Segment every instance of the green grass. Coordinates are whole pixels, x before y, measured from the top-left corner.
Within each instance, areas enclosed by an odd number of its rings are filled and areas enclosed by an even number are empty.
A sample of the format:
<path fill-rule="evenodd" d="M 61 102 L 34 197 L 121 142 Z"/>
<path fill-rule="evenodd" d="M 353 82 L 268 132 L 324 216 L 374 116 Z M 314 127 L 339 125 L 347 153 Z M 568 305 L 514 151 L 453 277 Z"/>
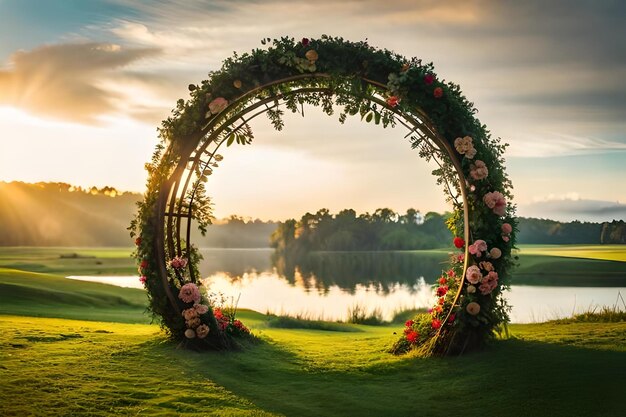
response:
<path fill-rule="evenodd" d="M 147 298 L 145 292 L 141 290 L 115 287 L 110 285 L 81 281 L 77 281 L 50 274 L 22 271 L 14 269 L 0 268 L 0 314 L 15 314 L 39 317 L 53 317 L 88 320 L 140 323 L 150 323 L 150 318 L 144 314 L 147 304 Z"/>
<path fill-rule="evenodd" d="M 588 319 L 510 326 L 511 338 L 494 342 L 487 350 L 457 358 L 433 358 L 397 357 L 386 353 L 403 324 L 376 326 L 341 324 L 345 331 L 335 331 L 318 324 L 303 328 L 271 327 L 271 316 L 240 309 L 239 316 L 262 341 L 235 353 L 199 353 L 182 350 L 166 340 L 157 325 L 148 325 L 149 317 L 143 314 L 146 301 L 143 291 L 64 279 L 65 270 L 124 270 L 125 251 L 60 249 L 29 250 L 26 255 L 17 248 L 10 257 L 4 249 L 0 253 L 0 415 L 5 416 L 88 416 L 128 415 L 195 416 L 541 416 L 620 416 L 624 414 L 623 393 L 626 388 L 626 321 L 594 322 Z M 526 269 L 565 268 L 558 257 L 535 253 L 527 255 Z M 60 254 L 75 253 L 96 258 L 59 258 Z M 20 271 L 15 262 L 31 265 Z M 591 269 L 591 273 L 598 277 L 604 272 Z M 33 264 L 43 265 L 35 271 Z"/>
<path fill-rule="evenodd" d="M 532 245 L 527 244 L 523 245 L 519 245 L 522 255 L 538 255 L 549 256 L 568 257 L 626 262 L 626 245 Z"/>
<path fill-rule="evenodd" d="M 129 275 L 138 273 L 135 262 L 130 256 L 132 248 L 90 248 L 26 247 L 1 247 L 0 252 L 0 267 L 25 271 L 56 274 L 65 276 L 74 275 Z M 62 256 L 77 254 L 80 258 L 66 258 Z"/>
<path fill-rule="evenodd" d="M 305 329 L 329 331 L 344 332 L 355 332 L 362 331 L 357 328 L 343 323 L 318 320 L 313 320 L 299 317 L 295 317 L 284 315 L 277 316 L 273 315 L 269 315 L 267 319 L 266 326 L 272 328 L 297 329 Z"/>
<path fill-rule="evenodd" d="M 263 342 L 236 353 L 196 353 L 178 349 L 166 341 L 156 326 L 8 316 L 0 316 L 0 416 L 42 415 L 99 415 L 332 416 L 487 416 L 620 416 L 623 412 L 623 393 L 626 386 L 626 323 L 535 324 L 510 326 L 513 339 L 498 341 L 485 351 L 458 358 L 426 359 L 390 356 L 384 350 L 395 338 L 392 327 L 359 326 L 361 332 L 351 333 L 261 328 L 265 316 L 243 311 L 242 318 L 254 328 Z"/>

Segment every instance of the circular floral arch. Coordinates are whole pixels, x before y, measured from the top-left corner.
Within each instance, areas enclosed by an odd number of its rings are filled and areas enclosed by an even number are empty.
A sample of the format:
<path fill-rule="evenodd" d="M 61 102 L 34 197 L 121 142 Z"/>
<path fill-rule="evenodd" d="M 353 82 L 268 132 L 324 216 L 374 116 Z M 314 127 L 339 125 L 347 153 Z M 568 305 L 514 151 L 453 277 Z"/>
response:
<path fill-rule="evenodd" d="M 396 354 L 415 349 L 423 355 L 457 354 L 480 347 L 508 322 L 508 307 L 501 294 L 506 287 L 513 262 L 511 254 L 516 232 L 515 207 L 510 204 L 512 186 L 505 172 L 503 154 L 506 146 L 493 138 L 474 116 L 476 111 L 456 85 L 439 80 L 432 65 L 369 46 L 366 42 L 349 42 L 339 38 L 324 36 L 317 40 L 282 38 L 278 40 L 264 39 L 261 43 L 269 47 L 226 59 L 222 67 L 199 85 L 190 85 L 191 99 L 181 100 L 159 130 L 161 141 L 146 168 L 149 174 L 146 194 L 129 229 L 136 240 L 140 279 L 148 290 L 151 311 L 173 338 L 195 349 L 232 349 L 238 346 L 238 337 L 248 337 L 249 331 L 230 311 L 216 304 L 199 281 L 199 252 L 191 242 L 191 229 L 197 226 L 203 233 L 211 222 L 210 202 L 204 185 L 221 160 L 220 148 L 234 144 L 247 145 L 254 139 L 248 122 L 264 113 L 278 131 L 283 127 L 283 109 L 303 113 L 304 104 L 318 106 L 330 116 L 340 107 L 339 120 L 343 123 L 348 116 L 359 116 L 364 122 L 406 128 L 406 137 L 422 158 L 436 161 L 438 168 L 432 171 L 454 209 L 447 222 L 457 251 L 453 253 L 435 288 L 437 302 L 429 312 L 406 322 L 403 334 L 391 349 Z"/>

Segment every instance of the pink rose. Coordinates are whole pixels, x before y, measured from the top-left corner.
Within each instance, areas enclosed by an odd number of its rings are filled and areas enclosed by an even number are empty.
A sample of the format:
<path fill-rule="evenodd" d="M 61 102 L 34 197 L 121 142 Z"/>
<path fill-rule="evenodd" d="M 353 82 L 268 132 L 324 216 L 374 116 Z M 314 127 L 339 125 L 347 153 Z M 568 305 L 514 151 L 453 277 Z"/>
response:
<path fill-rule="evenodd" d="M 187 283 L 181 287 L 179 294 L 179 298 L 186 303 L 198 303 L 201 298 L 200 292 L 198 288 L 195 284 L 191 283 Z"/>
<path fill-rule="evenodd" d="M 194 328 L 200 325 L 201 323 L 201 319 L 197 317 L 189 320 L 186 320 L 186 323 L 187 327 L 192 328 Z"/>
<path fill-rule="evenodd" d="M 468 281 L 472 284 L 477 284 L 482 278 L 483 277 L 481 272 L 478 266 L 474 265 L 472 265 L 467 269 L 466 273 L 466 277 Z"/>
<path fill-rule="evenodd" d="M 509 242 L 510 238 L 508 237 L 510 236 L 502 235 L 502 238 L 504 242 Z"/>
<path fill-rule="evenodd" d="M 483 161 L 479 160 L 476 160 L 475 163 L 471 164 L 470 167 L 470 176 L 475 180 L 480 180 L 485 179 L 488 175 L 488 169 Z"/>
<path fill-rule="evenodd" d="M 207 325 L 203 324 L 202 324 L 196 329 L 196 333 L 198 337 L 198 338 L 202 339 L 206 337 L 209 333 L 210 329 Z"/>
<path fill-rule="evenodd" d="M 182 311 L 182 316 L 183 316 L 185 320 L 191 320 L 198 317 L 198 315 L 197 311 L 193 308 L 189 308 Z"/>
<path fill-rule="evenodd" d="M 436 87 L 433 92 L 433 96 L 436 98 L 441 98 L 443 95 L 443 91 L 442 87 Z"/>
<path fill-rule="evenodd" d="M 147 281 L 147 277 L 144 275 L 142 275 L 139 279 L 140 283 L 145 285 L 146 281 Z"/>
<path fill-rule="evenodd" d="M 490 257 L 494 259 L 497 259 L 501 257 L 502 253 L 500 249 L 496 248 L 492 248 L 489 253 Z"/>
<path fill-rule="evenodd" d="M 206 314 L 208 311 L 209 310 L 207 306 L 202 304 L 195 304 L 193 308 L 198 315 Z"/>
<path fill-rule="evenodd" d="M 483 198 L 484 203 L 496 214 L 500 216 L 505 215 L 506 205 L 506 201 L 503 194 L 497 191 L 491 192 L 485 194 Z"/>
<path fill-rule="evenodd" d="M 426 85 L 430 85 L 434 82 L 435 78 L 433 74 L 429 73 L 424 76 L 424 82 Z"/>
<path fill-rule="evenodd" d="M 228 101 L 223 97 L 219 97 L 212 100 L 209 104 L 209 110 L 211 114 L 215 114 L 219 113 L 225 109 L 228 105 Z"/>
<path fill-rule="evenodd" d="M 466 136 L 462 138 L 459 137 L 455 139 L 454 145 L 458 153 L 465 155 L 469 159 L 473 159 L 476 154 L 476 151 L 473 145 L 473 140 L 470 136 Z"/>
<path fill-rule="evenodd" d="M 187 264 L 187 259 L 182 257 L 175 257 L 170 261 L 170 265 L 172 268 L 179 269 L 185 268 Z"/>
<path fill-rule="evenodd" d="M 508 223 L 504 223 L 501 227 L 502 233 L 506 234 L 510 234 L 512 231 L 512 226 Z"/>
<path fill-rule="evenodd" d="M 491 271 L 484 277 L 479 288 L 479 289 L 484 296 L 490 293 L 497 287 L 498 279 L 498 275 L 495 271 Z"/>
<path fill-rule="evenodd" d="M 493 264 L 491 262 L 485 261 L 483 261 L 479 263 L 480 268 L 488 272 L 494 270 Z"/>
<path fill-rule="evenodd" d="M 471 315 L 475 316 L 476 315 L 480 312 L 480 306 L 478 303 L 474 302 L 470 302 L 466 307 L 466 311 Z"/>
<path fill-rule="evenodd" d="M 480 257 L 482 254 L 482 252 L 487 251 L 487 246 L 486 241 L 478 239 L 480 240 L 476 240 L 473 244 L 468 247 L 469 253 L 476 256 L 476 257 Z"/>

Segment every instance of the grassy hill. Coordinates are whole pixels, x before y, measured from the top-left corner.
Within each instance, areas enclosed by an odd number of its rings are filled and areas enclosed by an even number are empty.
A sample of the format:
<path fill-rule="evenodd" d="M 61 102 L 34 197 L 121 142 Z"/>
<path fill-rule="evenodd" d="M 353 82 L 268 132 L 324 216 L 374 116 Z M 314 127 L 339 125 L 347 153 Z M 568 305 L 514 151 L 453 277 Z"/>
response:
<path fill-rule="evenodd" d="M 270 327 L 270 317 L 244 309 L 239 316 L 261 340 L 238 353 L 198 353 L 177 349 L 145 314 L 145 292 L 62 278 L 70 274 L 125 273 L 132 266 L 126 249 L 77 250 L 78 256 L 59 256 L 76 253 L 72 249 L 12 248 L 0 251 L 0 416 L 42 415 L 103 416 L 115 415 L 264 416 L 535 416 L 623 416 L 623 393 L 626 388 L 626 322 L 598 323 L 567 321 L 527 325 L 510 325 L 510 337 L 494 342 L 487 350 L 457 358 L 425 359 L 393 356 L 386 352 L 402 325 L 372 326 L 342 324 L 355 331 L 330 331 Z M 554 259 L 538 252 L 534 258 Z"/>

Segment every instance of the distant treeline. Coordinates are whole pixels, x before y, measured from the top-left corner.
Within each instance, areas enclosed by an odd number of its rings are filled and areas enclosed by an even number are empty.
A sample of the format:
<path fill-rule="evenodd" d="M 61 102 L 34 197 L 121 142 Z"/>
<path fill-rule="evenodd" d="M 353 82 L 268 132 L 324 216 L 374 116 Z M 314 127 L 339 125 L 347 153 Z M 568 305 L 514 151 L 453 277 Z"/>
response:
<path fill-rule="evenodd" d="M 343 251 L 406 250 L 429 249 L 449 246 L 450 234 L 445 225 L 445 215 L 430 212 L 423 216 L 417 210 L 410 208 L 404 215 L 387 208 L 376 209 L 373 214 L 367 213 L 357 215 L 353 209 L 346 209 L 333 216 L 327 209 L 321 209 L 314 214 L 306 213 L 300 220 L 290 219 L 280 224 L 271 237 L 271 245 L 280 252 L 291 253 L 305 253 L 311 251 Z"/>
<path fill-rule="evenodd" d="M 600 223 L 581 222 L 577 221 L 569 222 L 560 222 L 552 220 L 529 218 L 519 218 L 519 224 L 518 243 L 547 244 L 626 244 L 626 224 L 624 220 Z"/>
<path fill-rule="evenodd" d="M 119 246 L 128 247 L 134 245 L 127 230 L 136 210 L 136 202 L 142 198 L 141 194 L 119 191 L 112 187 L 96 188 L 83 188 L 64 183 L 46 183 L 0 182 L 0 246 Z M 194 231 L 193 242 L 202 247 L 248 248 L 269 246 L 269 237 L 276 227 L 276 223 L 257 220 L 245 220 L 235 215 L 210 227 L 207 235 L 203 237 Z"/>
<path fill-rule="evenodd" d="M 447 247 L 451 243 L 450 234 L 445 225 L 446 216 L 432 212 L 424 215 L 412 208 L 403 213 L 397 213 L 390 209 L 385 208 L 356 216 L 355 210 L 347 209 L 333 215 L 325 208 L 314 214 L 307 213 L 298 220 L 292 219 L 282 222 L 268 222 L 232 216 L 209 227 L 206 237 L 193 233 L 193 242 L 202 247 L 247 248 L 272 246 L 282 250 L 289 246 L 296 250 L 393 250 Z M 139 193 L 120 192 L 112 187 L 82 188 L 63 183 L 44 183 L 0 182 L 0 246 L 129 246 L 133 244 L 126 230 L 136 210 L 135 203 L 143 197 Z M 626 243 L 626 224 L 622 221 L 600 223 L 562 222 L 541 219 L 519 218 L 518 243 L 557 244 L 577 244 Z"/>

